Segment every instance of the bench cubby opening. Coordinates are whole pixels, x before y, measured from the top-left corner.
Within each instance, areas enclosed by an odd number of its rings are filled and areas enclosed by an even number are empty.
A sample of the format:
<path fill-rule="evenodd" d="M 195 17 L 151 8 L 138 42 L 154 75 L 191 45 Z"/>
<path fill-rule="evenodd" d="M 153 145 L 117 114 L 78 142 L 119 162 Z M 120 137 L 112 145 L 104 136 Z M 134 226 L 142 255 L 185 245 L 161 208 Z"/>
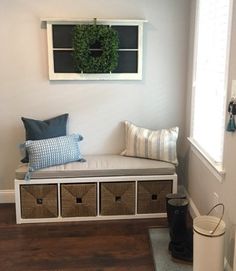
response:
<path fill-rule="evenodd" d="M 65 183 L 60 185 L 61 201 L 61 216 L 64 217 L 77 217 L 96 216 L 97 214 L 97 187 L 96 183 L 83 183 L 65 184 Z"/>

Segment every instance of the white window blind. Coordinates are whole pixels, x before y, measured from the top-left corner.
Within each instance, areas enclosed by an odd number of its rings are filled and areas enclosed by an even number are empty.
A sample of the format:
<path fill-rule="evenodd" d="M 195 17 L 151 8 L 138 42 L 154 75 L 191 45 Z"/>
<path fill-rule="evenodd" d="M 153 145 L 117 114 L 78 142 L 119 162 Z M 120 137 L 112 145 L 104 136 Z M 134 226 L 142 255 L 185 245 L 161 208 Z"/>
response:
<path fill-rule="evenodd" d="M 193 86 L 192 113 L 192 138 L 196 143 L 213 162 L 218 163 L 222 162 L 224 136 L 225 124 L 225 111 L 226 91 L 227 69 L 227 63 L 230 19 L 230 0 L 198 0 L 198 12 L 195 35 L 195 70 Z"/>

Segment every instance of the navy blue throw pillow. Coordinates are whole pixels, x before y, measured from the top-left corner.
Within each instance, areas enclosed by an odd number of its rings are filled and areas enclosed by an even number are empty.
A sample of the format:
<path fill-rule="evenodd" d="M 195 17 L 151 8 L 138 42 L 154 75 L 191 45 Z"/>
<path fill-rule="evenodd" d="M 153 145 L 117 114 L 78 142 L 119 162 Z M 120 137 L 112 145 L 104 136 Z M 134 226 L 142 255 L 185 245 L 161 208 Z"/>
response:
<path fill-rule="evenodd" d="M 22 120 L 25 128 L 26 140 L 38 140 L 52 138 L 61 136 L 65 136 L 67 132 L 67 124 L 68 114 L 64 114 L 53 118 L 45 120 L 44 121 L 31 119 L 22 117 Z M 26 152 L 26 157 L 21 160 L 21 162 L 25 163 L 29 163 L 28 155 Z"/>

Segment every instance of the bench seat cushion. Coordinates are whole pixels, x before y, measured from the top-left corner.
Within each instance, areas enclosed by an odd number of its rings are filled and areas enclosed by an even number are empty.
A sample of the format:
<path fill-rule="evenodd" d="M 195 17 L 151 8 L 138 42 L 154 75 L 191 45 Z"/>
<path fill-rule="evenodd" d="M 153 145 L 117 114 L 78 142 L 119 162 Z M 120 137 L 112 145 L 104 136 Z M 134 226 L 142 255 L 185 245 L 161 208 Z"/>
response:
<path fill-rule="evenodd" d="M 171 163 L 147 159 L 140 158 L 126 157 L 118 155 L 85 155 L 86 162 L 74 162 L 62 165 L 50 167 L 38 170 L 32 173 L 31 179 L 39 179 L 62 178 L 68 178 L 91 177 L 97 177 L 120 176 L 126 176 L 149 175 L 171 175 L 175 173 L 175 166 Z M 27 172 L 28 168 L 27 164 L 21 164 L 16 171 L 16 179 L 24 179 Z"/>

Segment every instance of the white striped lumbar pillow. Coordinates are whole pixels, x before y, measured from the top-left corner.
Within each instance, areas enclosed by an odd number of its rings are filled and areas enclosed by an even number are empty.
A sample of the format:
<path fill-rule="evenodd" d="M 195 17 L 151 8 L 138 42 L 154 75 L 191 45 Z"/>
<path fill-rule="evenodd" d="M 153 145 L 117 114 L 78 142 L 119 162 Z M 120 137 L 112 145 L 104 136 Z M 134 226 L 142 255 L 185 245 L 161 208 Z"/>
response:
<path fill-rule="evenodd" d="M 125 134 L 126 146 L 125 150 L 121 154 L 121 155 L 138 157 L 151 159 L 165 161 L 172 163 L 177 165 L 178 161 L 177 160 L 176 144 L 178 136 L 179 128 L 175 127 L 169 129 L 153 130 L 145 129 L 147 128 L 138 127 L 131 122 L 125 121 Z"/>

